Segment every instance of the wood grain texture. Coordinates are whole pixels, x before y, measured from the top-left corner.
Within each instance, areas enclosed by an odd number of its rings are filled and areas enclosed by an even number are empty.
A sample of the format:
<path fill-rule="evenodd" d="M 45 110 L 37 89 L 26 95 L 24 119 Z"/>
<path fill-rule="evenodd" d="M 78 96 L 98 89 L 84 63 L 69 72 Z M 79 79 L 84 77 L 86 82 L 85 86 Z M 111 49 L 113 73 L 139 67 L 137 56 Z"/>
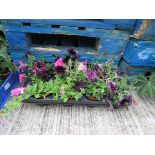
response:
<path fill-rule="evenodd" d="M 89 49 L 81 48 L 74 48 L 77 52 L 79 55 L 80 61 L 83 61 L 87 60 L 89 62 L 106 62 L 108 58 L 109 59 L 113 59 L 113 60 L 115 63 L 117 65 L 121 56 L 119 55 L 107 55 L 103 53 L 104 54 L 99 54 L 88 48 Z M 55 57 L 53 57 L 53 54 L 57 55 L 63 58 L 67 53 L 67 49 L 69 48 L 50 48 L 46 49 L 48 48 L 32 48 L 28 51 L 31 51 L 35 56 L 36 54 L 36 59 L 39 60 L 40 58 L 40 56 L 44 56 L 45 60 L 49 62 L 53 62 L 55 61 Z M 8 53 L 9 52 L 11 57 L 15 64 L 17 64 L 17 61 L 21 60 L 25 62 L 26 62 L 26 59 L 23 57 L 24 53 L 27 50 L 16 50 L 8 49 Z M 48 49 L 51 50 L 49 52 Z"/>
<path fill-rule="evenodd" d="M 121 59 L 119 63 L 119 67 L 125 71 L 128 71 L 128 76 L 135 76 L 140 74 L 144 74 L 143 75 L 147 72 L 154 72 L 155 71 L 155 67 L 147 66 L 143 65 L 145 66 L 136 66 L 132 65 L 132 62 L 131 64 L 126 62 L 124 59 Z"/>
<path fill-rule="evenodd" d="M 115 29 L 126 30 L 130 31 L 133 30 L 134 26 L 134 25 L 136 21 L 135 19 L 100 19 L 96 20 L 84 19 L 77 19 L 79 20 L 71 19 L 36 19 L 38 20 L 32 19 L 17 19 L 10 20 L 3 19 L 5 20 L 1 20 L 4 24 L 5 25 L 21 25 L 30 26 L 32 25 L 38 27 L 36 26 L 41 26 L 46 25 L 47 27 L 51 25 L 69 26 L 73 26 L 86 27 L 94 28 L 111 29 Z"/>
<path fill-rule="evenodd" d="M 25 103 L 21 108 L 15 110 L 6 116 L 4 117 L 0 117 L 1 124 L 0 125 L 0 134 L 3 135 L 24 135 L 22 134 L 29 135 L 52 135 L 50 134 L 57 135 L 94 135 L 111 134 L 118 135 L 146 134 L 150 135 L 151 134 L 155 134 L 155 102 L 150 100 L 139 99 L 139 98 L 135 93 L 134 97 L 138 99 L 139 105 L 137 106 L 133 105 L 129 107 L 129 110 L 123 109 L 116 110 L 113 112 L 108 111 L 105 107 L 96 107 L 92 108 L 84 106 L 74 106 L 70 107 L 58 106 L 40 106 L 28 104 Z"/>
<path fill-rule="evenodd" d="M 135 29 L 133 35 L 136 39 L 144 40 L 149 41 L 155 41 L 155 20 L 153 19 L 143 19 L 145 20 L 140 19 L 142 20 L 137 20 L 137 25 L 136 23 Z"/>
<path fill-rule="evenodd" d="M 131 66 L 142 66 L 155 67 L 155 56 L 154 58 L 155 52 L 155 41 L 146 41 L 134 40 L 130 40 L 130 42 L 129 42 L 127 47 L 123 55 L 123 59 Z"/>

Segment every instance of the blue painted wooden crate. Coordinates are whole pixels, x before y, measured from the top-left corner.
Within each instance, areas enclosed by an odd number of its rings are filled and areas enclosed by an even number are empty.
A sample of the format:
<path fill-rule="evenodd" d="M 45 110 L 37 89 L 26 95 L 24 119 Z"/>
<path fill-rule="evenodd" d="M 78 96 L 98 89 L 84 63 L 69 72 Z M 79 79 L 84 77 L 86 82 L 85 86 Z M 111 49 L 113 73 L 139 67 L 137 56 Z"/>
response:
<path fill-rule="evenodd" d="M 143 66 L 133 66 L 130 64 L 129 64 L 122 58 L 119 64 L 119 67 L 125 71 L 129 77 L 136 76 L 142 74 L 144 75 L 149 74 L 155 71 L 155 67 Z"/>
<path fill-rule="evenodd" d="M 130 76 L 142 74 L 148 74 L 155 71 L 155 20 L 150 20 L 146 19 L 144 20 L 137 20 L 133 34 L 123 55 L 123 57 L 121 61 L 120 62 L 120 67 L 124 69 L 128 68 L 128 75 Z"/>
<path fill-rule="evenodd" d="M 124 53 L 123 58 L 130 66 L 136 66 L 143 67 L 141 66 L 150 67 L 155 67 L 155 41 L 144 41 L 132 39 L 128 44 L 128 45 Z"/>
<path fill-rule="evenodd" d="M 137 20 L 136 25 L 134 31 L 134 38 L 145 41 L 155 41 L 155 19 L 143 19 L 145 20 L 140 19 L 142 20 Z"/>
<path fill-rule="evenodd" d="M 0 109 L 2 109 L 4 107 L 5 103 L 7 100 L 11 92 L 11 91 L 19 82 L 18 74 L 17 73 L 15 74 L 16 73 L 11 73 L 5 81 L 1 84 L 0 85 Z"/>
<path fill-rule="evenodd" d="M 80 56 L 81 60 L 96 61 L 105 61 L 108 59 L 113 59 L 117 65 L 126 47 L 135 24 L 135 20 L 42 20 L 38 20 L 22 19 L 20 20 L 1 20 L 1 21 L 5 28 L 5 36 L 9 45 L 8 51 L 10 52 L 12 58 L 15 62 L 20 59 L 23 59 L 23 53 L 27 50 L 31 51 L 38 55 L 43 54 L 48 61 L 53 61 L 52 55 L 57 54 L 63 56 L 66 54 L 68 48 L 72 47 L 76 49 Z M 45 44 L 44 41 L 48 41 Z"/>

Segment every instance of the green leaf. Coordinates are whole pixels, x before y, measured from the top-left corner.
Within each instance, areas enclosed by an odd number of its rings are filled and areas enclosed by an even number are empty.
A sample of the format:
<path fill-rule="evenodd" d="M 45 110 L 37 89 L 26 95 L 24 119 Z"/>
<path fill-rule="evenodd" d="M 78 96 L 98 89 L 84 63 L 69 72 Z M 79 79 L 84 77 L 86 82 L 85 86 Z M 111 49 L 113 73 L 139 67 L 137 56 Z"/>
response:
<path fill-rule="evenodd" d="M 40 98 L 40 94 L 35 94 L 34 97 L 36 98 Z"/>

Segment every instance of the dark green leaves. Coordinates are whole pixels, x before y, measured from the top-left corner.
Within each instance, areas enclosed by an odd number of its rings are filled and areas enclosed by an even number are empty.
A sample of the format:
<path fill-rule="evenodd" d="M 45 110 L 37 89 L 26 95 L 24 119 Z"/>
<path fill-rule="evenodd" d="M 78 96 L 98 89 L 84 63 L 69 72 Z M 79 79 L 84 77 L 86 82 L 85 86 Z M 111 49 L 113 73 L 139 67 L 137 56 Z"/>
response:
<path fill-rule="evenodd" d="M 10 57 L 7 52 L 7 44 L 5 40 L 0 35 L 0 71 L 3 71 L 7 68 L 9 68 L 9 70 L 16 72 L 16 69 L 12 62 Z"/>
<path fill-rule="evenodd" d="M 141 97 L 152 98 L 154 98 L 155 96 L 155 73 L 152 73 L 149 77 L 142 75 L 139 76 L 134 79 L 134 84 L 138 93 Z"/>

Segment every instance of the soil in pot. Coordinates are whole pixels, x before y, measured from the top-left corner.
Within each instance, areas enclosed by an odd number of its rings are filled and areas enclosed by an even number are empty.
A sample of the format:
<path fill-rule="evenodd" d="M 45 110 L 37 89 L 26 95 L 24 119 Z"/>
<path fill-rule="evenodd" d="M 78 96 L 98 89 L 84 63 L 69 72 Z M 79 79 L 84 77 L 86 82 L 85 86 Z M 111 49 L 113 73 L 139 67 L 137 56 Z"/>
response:
<path fill-rule="evenodd" d="M 89 100 L 94 101 L 100 101 L 95 98 L 97 97 L 87 95 L 84 96 Z"/>

